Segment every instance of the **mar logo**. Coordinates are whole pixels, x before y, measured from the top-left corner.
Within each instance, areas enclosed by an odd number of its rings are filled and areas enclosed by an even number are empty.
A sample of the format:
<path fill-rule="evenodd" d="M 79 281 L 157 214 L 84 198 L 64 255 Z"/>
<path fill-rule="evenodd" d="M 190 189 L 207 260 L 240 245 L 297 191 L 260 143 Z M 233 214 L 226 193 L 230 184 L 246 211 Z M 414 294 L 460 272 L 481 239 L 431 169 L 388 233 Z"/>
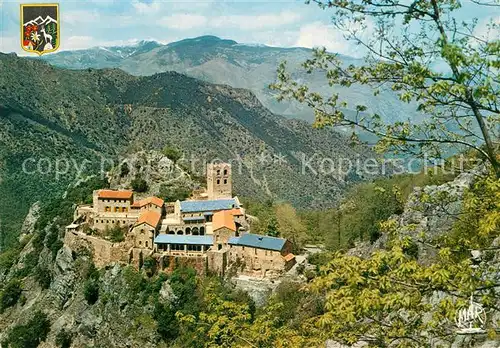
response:
<path fill-rule="evenodd" d="M 59 4 L 21 4 L 21 43 L 23 50 L 41 55 L 45 53 L 55 52 L 59 48 L 60 42 L 60 29 L 59 8 Z"/>

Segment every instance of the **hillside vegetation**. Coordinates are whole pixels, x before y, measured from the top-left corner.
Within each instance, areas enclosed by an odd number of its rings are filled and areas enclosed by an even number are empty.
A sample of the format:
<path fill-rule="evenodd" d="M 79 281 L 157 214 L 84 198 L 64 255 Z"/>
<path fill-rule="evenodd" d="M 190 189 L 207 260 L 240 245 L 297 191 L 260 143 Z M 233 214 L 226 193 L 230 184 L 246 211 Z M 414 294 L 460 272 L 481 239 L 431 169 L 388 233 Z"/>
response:
<path fill-rule="evenodd" d="M 205 162 L 217 158 L 234 162 L 234 183 L 236 194 L 261 199 L 268 198 L 285 200 L 302 207 L 332 206 L 340 196 L 342 189 L 360 178 L 354 173 L 330 173 L 314 175 L 308 168 L 303 172 L 302 158 L 364 158 L 370 154 L 365 147 L 352 147 L 349 140 L 330 130 L 313 130 L 306 122 L 291 121 L 273 114 L 263 107 L 251 92 L 226 86 L 213 85 L 175 73 L 165 73 L 148 77 L 135 77 L 118 70 L 94 70 L 72 71 L 55 68 L 43 62 L 1 54 L 0 59 L 0 133 L 0 191 L 0 220 L 4 245 L 10 243 L 19 232 L 20 224 L 32 203 L 59 196 L 73 180 L 91 173 L 99 173 L 116 164 L 119 157 L 142 150 L 161 150 L 168 146 L 175 146 L 185 157 L 177 161 L 191 172 L 202 176 Z M 58 160 L 63 170 L 67 164 L 70 168 L 63 174 L 55 175 L 55 167 Z M 27 164 L 28 171 L 23 171 L 23 163 Z"/>

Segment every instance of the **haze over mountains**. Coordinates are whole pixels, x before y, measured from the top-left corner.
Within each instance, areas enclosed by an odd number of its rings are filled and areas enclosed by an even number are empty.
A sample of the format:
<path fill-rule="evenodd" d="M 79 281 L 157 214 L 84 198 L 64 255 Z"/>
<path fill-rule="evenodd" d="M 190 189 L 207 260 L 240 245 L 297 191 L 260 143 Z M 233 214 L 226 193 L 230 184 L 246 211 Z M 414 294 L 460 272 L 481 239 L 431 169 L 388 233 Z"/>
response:
<path fill-rule="evenodd" d="M 237 88 L 243 88 L 251 90 L 266 108 L 277 114 L 310 121 L 314 119 L 312 110 L 297 103 L 287 102 L 277 103 L 274 93 L 267 87 L 275 81 L 277 67 L 281 61 L 287 61 L 290 70 L 299 81 L 307 81 L 312 89 L 328 95 L 333 90 L 322 75 L 307 75 L 300 67 L 302 63 L 311 57 L 312 50 L 303 48 L 281 48 L 258 45 L 246 45 L 212 36 L 204 36 L 163 45 L 157 42 L 143 41 L 134 46 L 114 47 L 99 47 L 82 50 L 60 52 L 43 58 L 55 66 L 73 69 L 98 68 L 119 68 L 133 75 L 152 75 L 159 72 L 174 71 L 212 83 L 225 84 Z M 348 88 L 334 87 L 342 99 L 347 101 L 351 108 L 360 103 L 371 107 L 370 111 L 380 114 L 386 121 L 405 120 L 409 118 L 416 121 L 422 116 L 415 111 L 415 106 L 402 103 L 394 92 L 383 89 L 378 97 L 374 97 L 371 88 L 360 86 L 352 86 Z M 346 64 L 360 64 L 360 60 L 344 56 L 340 56 Z"/>

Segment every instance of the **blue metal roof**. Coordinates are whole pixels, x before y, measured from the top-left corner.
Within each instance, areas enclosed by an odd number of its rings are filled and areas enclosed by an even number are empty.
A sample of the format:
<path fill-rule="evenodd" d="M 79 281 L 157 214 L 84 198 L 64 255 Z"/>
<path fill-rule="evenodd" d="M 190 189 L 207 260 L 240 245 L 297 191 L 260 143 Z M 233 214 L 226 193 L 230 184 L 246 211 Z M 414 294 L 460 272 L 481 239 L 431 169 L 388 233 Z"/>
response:
<path fill-rule="evenodd" d="M 229 244 L 237 245 L 239 240 L 239 237 L 230 237 L 228 241 Z"/>
<path fill-rule="evenodd" d="M 213 241 L 212 236 L 207 235 L 203 236 L 189 235 L 176 235 L 164 234 L 160 234 L 155 238 L 154 243 L 159 244 L 178 244 L 201 245 L 213 245 Z"/>
<path fill-rule="evenodd" d="M 206 212 L 206 211 L 210 212 L 222 210 L 226 210 L 239 207 L 234 199 L 222 199 L 218 200 L 196 201 L 184 201 L 180 202 L 180 208 L 183 213 L 198 212 Z"/>
<path fill-rule="evenodd" d="M 197 216 L 195 217 L 184 217 L 183 220 L 186 221 L 196 221 L 205 220 L 204 216 Z"/>
<path fill-rule="evenodd" d="M 241 246 L 245 246 L 257 248 L 277 251 L 281 251 L 286 243 L 286 239 L 284 239 L 254 234 L 246 233 L 239 237 L 240 238 L 233 237 L 229 239 L 229 244 Z"/>

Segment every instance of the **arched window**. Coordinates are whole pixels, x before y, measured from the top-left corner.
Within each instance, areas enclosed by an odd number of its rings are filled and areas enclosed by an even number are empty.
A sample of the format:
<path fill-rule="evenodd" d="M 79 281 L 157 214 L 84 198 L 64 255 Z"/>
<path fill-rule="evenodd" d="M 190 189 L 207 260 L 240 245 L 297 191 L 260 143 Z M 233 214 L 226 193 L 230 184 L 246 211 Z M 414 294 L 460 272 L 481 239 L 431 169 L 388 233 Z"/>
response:
<path fill-rule="evenodd" d="M 199 235 L 199 231 L 197 227 L 194 227 L 192 230 L 192 234 L 195 235 Z"/>
<path fill-rule="evenodd" d="M 186 235 L 190 235 L 191 233 L 191 228 L 186 228 L 185 233 Z"/>
<path fill-rule="evenodd" d="M 148 247 L 148 241 L 146 241 L 145 244 L 146 247 Z"/>
<path fill-rule="evenodd" d="M 183 231 L 182 230 L 178 230 L 177 233 L 177 235 L 183 235 Z"/>
<path fill-rule="evenodd" d="M 227 175 L 228 174 L 228 170 L 226 169 L 224 169 L 224 175 Z"/>
<path fill-rule="evenodd" d="M 201 235 L 205 235 L 205 228 L 203 227 L 201 227 L 199 231 L 200 236 Z"/>

